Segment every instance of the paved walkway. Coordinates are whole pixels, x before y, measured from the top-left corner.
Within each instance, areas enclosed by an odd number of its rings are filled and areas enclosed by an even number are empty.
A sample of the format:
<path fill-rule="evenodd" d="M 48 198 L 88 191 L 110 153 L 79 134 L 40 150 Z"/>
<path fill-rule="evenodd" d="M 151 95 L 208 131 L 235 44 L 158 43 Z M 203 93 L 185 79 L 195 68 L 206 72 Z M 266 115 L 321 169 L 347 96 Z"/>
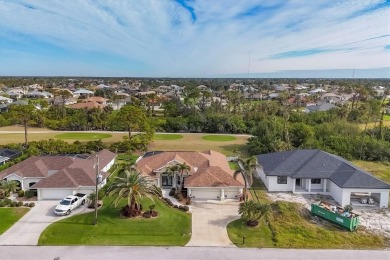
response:
<path fill-rule="evenodd" d="M 57 200 L 53 201 L 41 201 L 35 202 L 36 206 L 34 207 L 25 215 L 17 222 L 10 228 L 0 236 L 0 245 L 37 245 L 40 235 L 45 228 L 52 223 L 61 219 L 68 217 L 69 216 L 57 216 L 53 213 L 55 206 L 60 202 Z M 87 209 L 87 205 L 85 205 L 72 212 L 70 216 L 80 213 Z"/>
<path fill-rule="evenodd" d="M 238 201 L 227 201 L 223 202 L 213 201 L 193 201 L 192 206 L 192 238 L 186 246 L 197 246 L 220 247 L 236 247 L 229 239 L 226 228 L 227 224 L 234 220 L 239 218 L 238 211 Z"/>

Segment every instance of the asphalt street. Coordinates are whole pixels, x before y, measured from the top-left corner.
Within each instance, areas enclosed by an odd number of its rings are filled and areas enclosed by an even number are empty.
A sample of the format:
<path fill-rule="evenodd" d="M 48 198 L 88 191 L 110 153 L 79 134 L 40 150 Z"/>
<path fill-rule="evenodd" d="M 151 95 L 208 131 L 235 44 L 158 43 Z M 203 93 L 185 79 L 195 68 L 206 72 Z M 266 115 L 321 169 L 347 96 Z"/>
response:
<path fill-rule="evenodd" d="M 342 259 L 365 260 L 369 259 L 376 260 L 390 260 L 390 251 L 351 250 L 312 250 L 290 249 L 247 249 L 233 248 L 211 247 L 125 247 L 85 246 L 63 247 L 52 246 L 48 247 L 44 246 L 0 246 L 0 259 L 5 260 L 17 260 L 21 259 L 38 260 L 69 260 L 78 259 L 82 260 L 91 259 L 95 260 L 102 259 L 106 260 L 137 259 L 215 259 L 243 259 L 247 260 L 252 259 L 288 259 L 311 260 L 319 260 L 332 259 L 337 260 Z"/>

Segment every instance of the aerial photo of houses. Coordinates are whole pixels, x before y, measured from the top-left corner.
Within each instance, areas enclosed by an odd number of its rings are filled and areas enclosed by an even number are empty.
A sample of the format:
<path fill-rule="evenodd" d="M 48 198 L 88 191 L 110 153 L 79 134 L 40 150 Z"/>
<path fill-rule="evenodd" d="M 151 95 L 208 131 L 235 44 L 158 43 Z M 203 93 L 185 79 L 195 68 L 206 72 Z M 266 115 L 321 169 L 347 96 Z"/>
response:
<path fill-rule="evenodd" d="M 0 259 L 208 259 L 390 259 L 390 26 L 390 2 L 386 0 L 361 1 L 229 0 L 133 0 L 60 1 L 0 0 L 0 207 Z"/>

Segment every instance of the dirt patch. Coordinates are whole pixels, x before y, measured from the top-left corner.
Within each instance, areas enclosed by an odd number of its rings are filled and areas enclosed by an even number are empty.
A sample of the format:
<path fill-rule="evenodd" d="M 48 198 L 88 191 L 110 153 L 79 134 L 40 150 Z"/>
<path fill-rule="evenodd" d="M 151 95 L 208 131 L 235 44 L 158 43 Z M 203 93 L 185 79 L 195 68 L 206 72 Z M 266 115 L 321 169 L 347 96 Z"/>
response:
<path fill-rule="evenodd" d="M 383 235 L 390 238 L 390 209 L 378 209 L 359 207 L 361 208 L 356 208 L 352 211 L 360 215 L 360 226 L 364 227 L 365 229 L 375 233 Z M 304 194 L 282 193 L 268 193 L 269 198 L 274 201 L 286 201 L 298 203 L 302 204 L 306 208 L 310 211 L 312 203 L 321 200 L 325 200 L 333 204 L 338 205 L 338 204 L 331 196 L 316 194 Z M 318 221 L 322 223 L 323 225 L 322 221 Z"/>

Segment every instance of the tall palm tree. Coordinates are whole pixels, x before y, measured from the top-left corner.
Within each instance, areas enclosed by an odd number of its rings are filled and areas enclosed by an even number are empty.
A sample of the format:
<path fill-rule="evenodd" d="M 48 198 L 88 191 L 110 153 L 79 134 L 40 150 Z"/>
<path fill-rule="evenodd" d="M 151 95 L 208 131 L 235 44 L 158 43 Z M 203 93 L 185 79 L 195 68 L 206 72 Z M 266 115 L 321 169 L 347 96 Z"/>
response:
<path fill-rule="evenodd" d="M 247 195 L 246 197 L 248 187 L 250 187 L 253 183 L 253 175 L 255 171 L 258 164 L 257 160 L 255 156 L 253 156 L 246 159 L 242 159 L 240 158 L 238 159 L 238 163 L 240 167 L 240 169 L 235 172 L 233 176 L 236 179 L 237 175 L 241 174 L 244 180 L 244 189 L 243 194 L 245 202 L 247 199 Z"/>
<path fill-rule="evenodd" d="M 181 191 L 183 189 L 184 181 L 184 175 L 185 173 L 188 177 L 188 172 L 190 171 L 191 167 L 185 163 L 179 163 L 181 164 L 177 164 L 177 168 L 180 176 L 180 183 L 179 190 Z"/>
<path fill-rule="evenodd" d="M 127 199 L 127 204 L 122 210 L 122 215 L 129 217 L 134 217 L 140 215 L 141 211 L 140 198 L 146 197 L 153 201 L 153 195 L 157 194 L 156 192 L 156 188 L 149 179 L 145 176 L 143 176 L 133 168 L 131 170 L 127 170 L 124 177 L 116 177 L 113 183 L 109 186 L 108 191 L 108 196 L 112 196 L 115 198 L 112 202 L 116 208 L 123 198 Z"/>

